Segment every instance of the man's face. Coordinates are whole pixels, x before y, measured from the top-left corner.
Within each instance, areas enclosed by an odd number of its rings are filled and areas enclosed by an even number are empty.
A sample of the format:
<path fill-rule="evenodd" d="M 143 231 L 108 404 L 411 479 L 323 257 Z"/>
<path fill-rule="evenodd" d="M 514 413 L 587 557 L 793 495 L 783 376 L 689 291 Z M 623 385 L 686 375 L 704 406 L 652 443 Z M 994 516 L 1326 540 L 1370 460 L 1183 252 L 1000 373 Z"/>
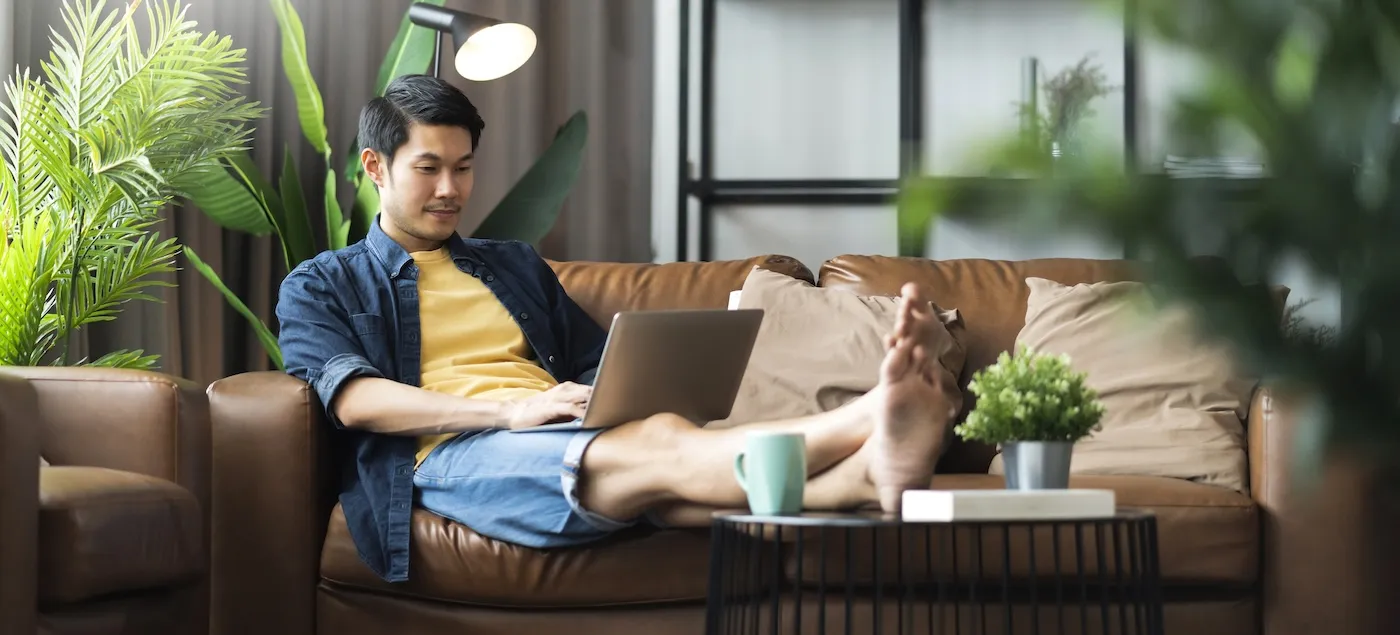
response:
<path fill-rule="evenodd" d="M 410 125 L 408 141 L 397 150 L 391 164 L 385 165 L 383 156 L 369 149 L 362 150 L 362 159 L 366 172 L 379 188 L 381 228 L 409 252 L 436 249 L 456 230 L 473 188 L 473 150 L 470 133 L 462 127 L 415 124 Z"/>

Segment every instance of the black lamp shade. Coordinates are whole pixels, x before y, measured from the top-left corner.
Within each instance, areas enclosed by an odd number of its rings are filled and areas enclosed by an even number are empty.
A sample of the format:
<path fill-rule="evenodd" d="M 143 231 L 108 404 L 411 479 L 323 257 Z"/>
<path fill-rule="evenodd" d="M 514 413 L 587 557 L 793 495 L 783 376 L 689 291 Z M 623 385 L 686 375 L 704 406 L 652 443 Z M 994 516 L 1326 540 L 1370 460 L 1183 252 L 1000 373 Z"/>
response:
<path fill-rule="evenodd" d="M 537 41 L 534 32 L 528 27 L 521 24 L 503 22 L 478 15 L 415 2 L 409 9 L 410 22 L 452 35 L 454 44 L 454 65 L 461 76 L 472 81 L 488 81 L 509 74 L 525 63 L 534 52 Z"/>

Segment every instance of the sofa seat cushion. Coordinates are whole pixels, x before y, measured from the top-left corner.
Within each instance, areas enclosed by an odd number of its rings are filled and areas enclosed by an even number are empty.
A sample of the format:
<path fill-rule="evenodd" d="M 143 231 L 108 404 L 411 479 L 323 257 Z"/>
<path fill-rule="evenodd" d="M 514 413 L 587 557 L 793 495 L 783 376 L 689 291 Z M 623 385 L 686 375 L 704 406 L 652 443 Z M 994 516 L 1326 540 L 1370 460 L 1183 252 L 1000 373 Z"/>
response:
<path fill-rule="evenodd" d="M 392 584 L 382 581 L 359 560 L 350 537 L 342 509 L 337 505 L 333 510 L 322 555 L 321 574 L 328 583 L 480 606 L 545 608 L 610 606 L 703 601 L 706 595 L 709 541 L 706 530 L 629 530 L 585 547 L 545 550 L 525 548 L 481 536 L 465 526 L 420 509 L 413 511 L 409 582 Z"/>
<path fill-rule="evenodd" d="M 198 502 L 189 491 L 169 481 L 135 473 L 96 467 L 52 466 L 40 470 L 39 554 L 38 591 L 40 605 L 53 606 L 81 602 L 103 596 L 163 588 L 196 580 L 204 568 L 201 514 Z"/>
<path fill-rule="evenodd" d="M 1118 507 L 1147 510 L 1156 514 L 1159 563 L 1163 587 L 1201 587 L 1247 589 L 1258 582 L 1261 514 L 1252 499 L 1229 489 L 1160 476 L 1071 476 L 1070 487 L 1114 490 Z M 963 525 L 953 540 L 949 540 L 944 525 L 932 525 L 928 537 L 922 529 L 862 531 L 850 533 L 853 553 L 858 554 L 851 575 L 855 582 L 871 581 L 875 550 L 870 541 L 873 534 L 880 542 L 879 559 L 882 575 L 893 580 L 898 574 L 897 562 L 903 559 L 905 580 L 927 580 L 930 563 L 936 575 L 948 580 L 952 569 L 946 554 L 956 541 L 960 579 L 966 582 L 973 571 L 966 566 L 976 561 L 977 528 Z M 818 545 L 828 553 L 827 580 L 843 580 L 846 538 L 842 531 L 828 531 L 822 540 L 804 539 L 802 577 L 810 583 L 818 582 Z M 1001 582 L 1005 549 L 1000 526 L 982 528 L 983 579 L 995 583 Z M 937 489 L 1002 489 L 1006 485 L 1003 476 L 983 474 L 938 474 L 931 485 Z M 1020 526 L 1011 533 L 1010 570 L 1013 581 L 1026 579 L 1030 572 L 1030 537 Z M 1035 540 L 1035 570 L 1041 574 L 1054 570 L 1054 532 L 1038 529 Z M 1062 567 L 1075 561 L 1074 531 L 1059 531 Z M 1092 529 L 1083 530 L 1085 567 L 1095 573 Z M 786 567 L 790 577 L 797 573 L 797 554 L 795 548 Z M 1110 553 L 1105 558 L 1105 570 L 1113 576 L 1115 561 Z M 932 558 L 925 544 L 933 542 Z M 1128 572 L 1125 549 L 1124 572 Z"/>

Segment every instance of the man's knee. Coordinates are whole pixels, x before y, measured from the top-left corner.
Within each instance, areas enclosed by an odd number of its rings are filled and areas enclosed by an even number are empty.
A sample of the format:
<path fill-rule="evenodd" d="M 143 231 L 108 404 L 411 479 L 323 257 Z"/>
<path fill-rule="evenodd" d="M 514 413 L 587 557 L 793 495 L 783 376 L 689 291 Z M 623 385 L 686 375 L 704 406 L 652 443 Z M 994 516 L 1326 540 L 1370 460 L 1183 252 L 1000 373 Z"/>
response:
<path fill-rule="evenodd" d="M 658 437 L 658 440 L 668 440 L 676 436 L 687 434 L 699 429 L 698 425 L 679 415 L 671 413 L 660 413 L 636 422 L 647 435 Z"/>

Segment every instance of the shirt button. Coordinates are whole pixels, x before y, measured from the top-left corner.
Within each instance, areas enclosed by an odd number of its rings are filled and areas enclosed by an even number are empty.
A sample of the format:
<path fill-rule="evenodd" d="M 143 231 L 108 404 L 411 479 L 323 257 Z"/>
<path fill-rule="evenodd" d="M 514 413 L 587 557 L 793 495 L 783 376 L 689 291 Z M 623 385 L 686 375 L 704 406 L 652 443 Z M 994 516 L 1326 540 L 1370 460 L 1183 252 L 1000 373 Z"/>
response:
<path fill-rule="evenodd" d="M 495 279 L 493 275 L 487 275 L 485 279 L 488 282 L 493 282 Z"/>
<path fill-rule="evenodd" d="M 527 313 L 522 312 L 519 317 L 523 320 L 528 320 L 529 318 L 529 314 Z"/>
<path fill-rule="evenodd" d="M 555 357 L 553 355 L 549 355 L 547 359 L 548 359 L 548 362 L 552 363 L 555 361 Z"/>

